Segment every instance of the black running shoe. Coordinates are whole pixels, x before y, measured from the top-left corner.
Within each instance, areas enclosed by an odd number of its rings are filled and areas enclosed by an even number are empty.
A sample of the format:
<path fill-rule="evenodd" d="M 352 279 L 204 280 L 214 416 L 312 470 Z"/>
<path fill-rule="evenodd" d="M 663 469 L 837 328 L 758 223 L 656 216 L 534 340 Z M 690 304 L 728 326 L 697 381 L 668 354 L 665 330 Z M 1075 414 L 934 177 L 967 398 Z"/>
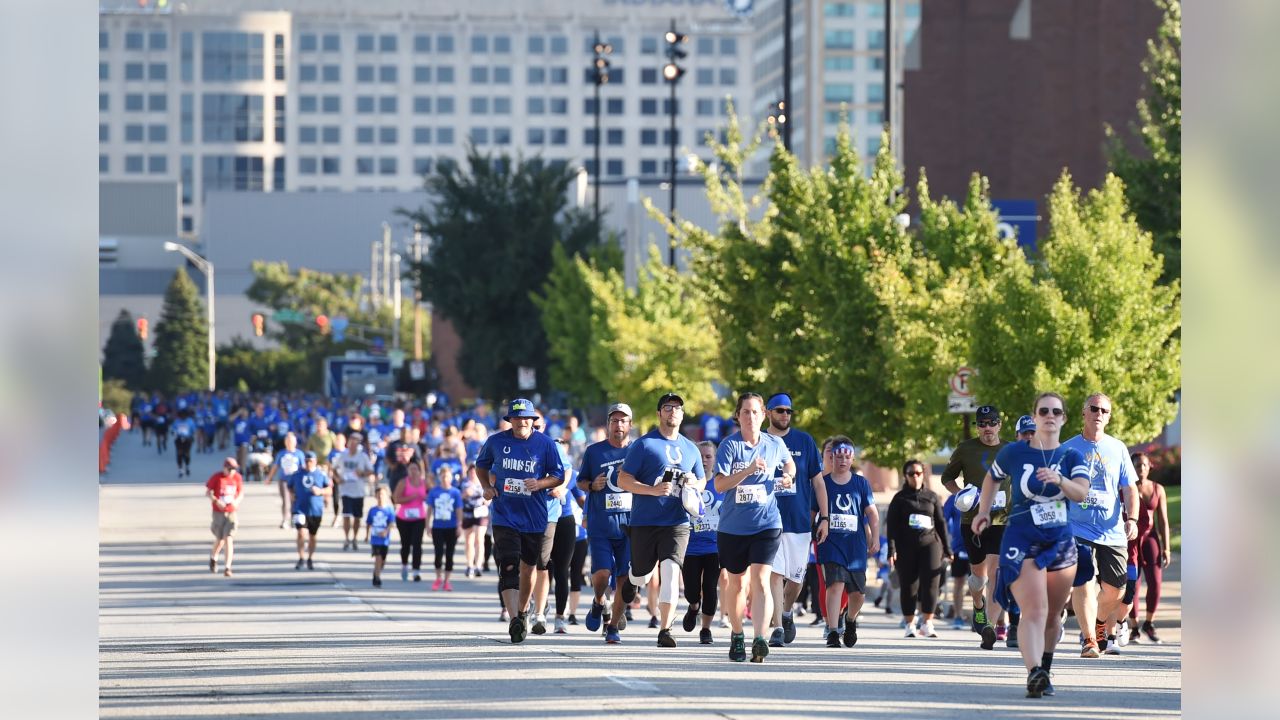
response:
<path fill-rule="evenodd" d="M 1043 696 L 1053 697 L 1056 691 L 1051 681 L 1048 681 L 1043 691 Z"/>
<path fill-rule="evenodd" d="M 835 630 L 832 630 L 827 633 L 826 640 L 826 646 L 829 648 L 839 648 L 841 644 L 840 634 Z"/>
<path fill-rule="evenodd" d="M 1039 667 L 1035 667 L 1030 672 L 1026 681 L 1027 695 L 1028 698 L 1040 698 L 1044 693 L 1046 688 L 1050 683 L 1050 677 L 1048 672 Z"/>
<path fill-rule="evenodd" d="M 795 640 L 796 634 L 796 627 L 793 617 L 784 614 L 782 617 L 782 627 L 784 631 L 784 643 L 789 644 Z"/>
<path fill-rule="evenodd" d="M 651 629 L 655 629 L 659 628 L 659 620 L 655 617 L 651 617 L 648 626 Z"/>
<path fill-rule="evenodd" d="M 626 620 L 630 621 L 634 620 L 632 611 L 630 607 L 626 607 L 624 613 Z M 621 625 L 620 628 L 621 630 Z"/>
<path fill-rule="evenodd" d="M 783 647 L 785 646 L 783 629 L 779 627 L 773 630 L 768 641 L 768 645 L 771 647 Z"/>
<path fill-rule="evenodd" d="M 843 638 L 843 644 L 847 647 L 852 647 L 856 645 L 857 641 L 857 623 L 856 618 L 846 619 L 844 629 Z"/>
<path fill-rule="evenodd" d="M 669 629 L 660 629 L 657 638 L 657 646 L 660 647 L 668 647 L 666 648 L 676 647 L 676 642 L 672 636 Z"/>
<path fill-rule="evenodd" d="M 309 557 L 306 561 L 306 566 L 308 570 L 314 570 L 314 564 L 312 559 Z"/>
<path fill-rule="evenodd" d="M 699 643 L 705 645 L 713 644 L 713 639 L 712 630 L 704 628 L 699 632 Z"/>
<path fill-rule="evenodd" d="M 295 570 L 302 570 L 305 565 L 305 560 L 299 559 L 295 566 Z"/>
<path fill-rule="evenodd" d="M 568 625 L 575 626 L 579 624 L 578 620 L 576 619 L 576 615 L 570 614 L 567 619 Z"/>
<path fill-rule="evenodd" d="M 381 587 L 382 585 L 381 579 L 378 575 L 374 575 L 372 581 L 372 585 L 375 587 Z"/>
<path fill-rule="evenodd" d="M 691 604 L 684 615 L 682 622 L 682 628 L 687 633 L 692 632 L 696 627 L 699 604 Z"/>
<path fill-rule="evenodd" d="M 1018 642 L 1018 625 L 1010 625 L 1007 632 L 1006 643 L 1008 648 L 1016 649 L 1019 647 Z"/>
<path fill-rule="evenodd" d="M 509 631 L 510 638 L 513 644 L 517 644 L 523 642 L 527 635 L 527 627 L 524 614 L 518 614 L 510 620 Z"/>
<path fill-rule="evenodd" d="M 746 662 L 745 639 L 743 633 L 733 633 L 731 636 L 731 642 L 729 652 L 729 657 L 731 661 L 738 662 Z"/>
<path fill-rule="evenodd" d="M 1152 644 L 1161 644 L 1161 640 L 1158 636 L 1153 622 L 1148 620 L 1144 620 L 1141 626 L 1141 630 Z"/>
<path fill-rule="evenodd" d="M 980 647 L 985 650 L 992 650 L 997 638 L 995 628 L 988 624 L 981 627 L 980 631 L 982 638 Z"/>
<path fill-rule="evenodd" d="M 769 646 L 767 642 L 764 638 L 758 637 L 753 641 L 751 658 L 751 662 L 756 663 L 762 663 L 769 653 Z"/>

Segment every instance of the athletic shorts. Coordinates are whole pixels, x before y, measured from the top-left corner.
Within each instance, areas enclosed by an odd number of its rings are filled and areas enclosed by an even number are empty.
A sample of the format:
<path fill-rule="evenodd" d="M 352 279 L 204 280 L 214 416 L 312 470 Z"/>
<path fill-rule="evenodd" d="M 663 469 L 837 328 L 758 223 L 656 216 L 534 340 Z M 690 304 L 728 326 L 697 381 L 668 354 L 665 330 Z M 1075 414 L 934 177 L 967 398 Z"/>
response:
<path fill-rule="evenodd" d="M 462 523 L 462 529 L 467 530 L 476 527 L 485 527 L 488 523 L 488 518 L 468 518 L 464 517 Z"/>
<path fill-rule="evenodd" d="M 549 523 L 545 531 L 541 533 L 522 532 L 514 528 L 503 526 L 493 526 L 493 555 L 500 566 L 517 561 L 524 564 L 533 566 L 540 570 L 547 570 L 553 545 L 556 523 Z"/>
<path fill-rule="evenodd" d="M 1025 560 L 1032 559 L 1038 568 L 1051 572 L 1067 569 L 1077 564 L 1078 558 L 1075 539 L 1066 534 L 1056 540 L 1044 541 L 1031 535 L 1031 530 L 1022 530 L 1016 526 L 1012 526 L 1005 532 L 999 557 L 1000 561 L 994 588 L 994 598 L 1006 610 L 1015 611 L 1017 606 L 1011 587 L 1019 577 Z"/>
<path fill-rule="evenodd" d="M 389 551 L 389 545 L 371 545 L 371 556 L 377 558 L 386 559 Z"/>
<path fill-rule="evenodd" d="M 796 533 L 782 532 L 778 550 L 771 563 L 773 573 L 781 575 L 788 580 L 797 583 L 803 582 L 807 568 L 812 538 L 810 533 Z"/>
<path fill-rule="evenodd" d="M 953 557 L 950 564 L 951 568 L 950 573 L 950 577 L 955 578 L 964 578 L 971 574 L 971 568 L 968 560 L 957 557 Z"/>
<path fill-rule="evenodd" d="M 630 549 L 630 541 L 626 534 L 625 526 L 623 537 L 615 539 L 588 536 L 588 544 L 592 565 L 592 574 L 606 570 L 615 576 L 626 573 L 629 567 L 631 554 Z"/>
<path fill-rule="evenodd" d="M 822 566 L 825 587 L 829 587 L 837 583 L 843 583 L 846 592 L 865 593 L 865 570 L 852 570 L 837 563 L 825 562 Z"/>
<path fill-rule="evenodd" d="M 968 554 L 971 565 L 977 565 L 983 563 L 988 555 L 996 555 L 1002 547 L 1002 539 L 1006 525 L 990 525 L 983 530 L 981 536 L 975 537 L 969 524 L 962 522 L 961 527 L 961 533 L 965 548 Z"/>
<path fill-rule="evenodd" d="M 687 524 L 668 526 L 631 526 L 628 530 L 630 538 L 630 573 L 638 578 L 651 574 L 662 560 L 670 559 L 682 567 L 689 540 L 691 526 Z"/>
<path fill-rule="evenodd" d="M 781 529 L 770 529 L 749 535 L 740 535 L 721 532 L 717 532 L 717 544 L 721 567 L 733 574 L 739 575 L 745 572 L 753 564 L 771 564 L 779 551 L 782 533 Z"/>
<path fill-rule="evenodd" d="M 215 538 L 219 540 L 234 537 L 238 524 L 237 514 L 235 512 L 229 513 L 214 510 L 212 516 L 211 531 Z"/>
<path fill-rule="evenodd" d="M 342 517 L 352 517 L 358 520 L 364 518 L 364 497 L 353 497 L 341 496 Z"/>
<path fill-rule="evenodd" d="M 300 529 L 305 527 L 312 536 L 316 535 L 321 524 L 322 516 L 309 516 L 311 515 L 302 516 L 295 514 L 293 524 L 295 529 Z M 298 522 L 301 516 L 303 522 Z"/>
<path fill-rule="evenodd" d="M 1080 587 L 1096 577 L 1106 584 L 1118 588 L 1125 588 L 1127 581 L 1127 547 L 1113 547 L 1078 538 L 1075 538 L 1078 548 L 1079 562 L 1073 587 Z"/>

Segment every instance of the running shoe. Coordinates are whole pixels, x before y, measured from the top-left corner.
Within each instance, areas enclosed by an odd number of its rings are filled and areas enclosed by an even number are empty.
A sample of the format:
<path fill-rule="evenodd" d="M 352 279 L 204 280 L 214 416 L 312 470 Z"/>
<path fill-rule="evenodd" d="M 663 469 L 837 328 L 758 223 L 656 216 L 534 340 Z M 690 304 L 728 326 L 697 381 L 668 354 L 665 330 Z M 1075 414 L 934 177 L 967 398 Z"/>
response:
<path fill-rule="evenodd" d="M 1026 684 L 1028 698 L 1040 698 L 1044 693 L 1046 686 L 1050 684 L 1050 680 L 1049 673 L 1040 667 L 1035 667 L 1030 672 Z"/>
<path fill-rule="evenodd" d="M 1123 620 L 1117 625 L 1114 637 L 1114 643 L 1119 647 L 1124 647 L 1129 644 L 1130 636 L 1127 620 Z"/>
<path fill-rule="evenodd" d="M 1129 631 L 1129 643 L 1141 643 L 1141 631 L 1138 625 L 1135 624 Z"/>
<path fill-rule="evenodd" d="M 353 539 L 351 542 L 351 550 L 353 551 L 357 551 L 358 549 L 358 544 L 357 540 Z"/>
<path fill-rule="evenodd" d="M 846 647 L 852 647 L 856 645 L 857 641 L 857 622 L 856 618 L 851 618 L 846 620 L 844 625 L 843 642 Z"/>
<path fill-rule="evenodd" d="M 982 639 L 981 638 L 980 647 L 985 650 L 992 650 L 997 639 L 997 634 L 995 628 L 990 625 L 983 625 L 980 631 Z"/>
<path fill-rule="evenodd" d="M 1006 643 L 1007 647 L 1013 649 L 1018 649 L 1018 626 L 1010 624 L 1008 628 Z"/>
<path fill-rule="evenodd" d="M 210 573 L 211 572 L 216 572 L 216 566 L 217 564 L 216 559 L 211 557 L 208 563 Z"/>
<path fill-rule="evenodd" d="M 913 638 L 917 637 L 916 629 L 914 625 L 908 625 L 904 634 L 904 638 Z"/>
<path fill-rule="evenodd" d="M 453 587 L 449 581 L 445 581 L 443 585 L 444 592 L 445 591 L 449 592 L 453 591 Z"/>
<path fill-rule="evenodd" d="M 984 626 L 988 625 L 988 619 L 985 609 L 976 609 L 973 614 L 972 623 L 972 631 L 975 633 L 981 634 Z"/>
<path fill-rule="evenodd" d="M 442 584 L 442 582 L 440 578 L 436 578 L 431 587 L 432 591 L 440 591 Z"/>
<path fill-rule="evenodd" d="M 651 617 L 648 626 L 651 629 L 655 629 L 659 628 L 659 620 L 655 617 Z"/>
<path fill-rule="evenodd" d="M 1161 639 L 1157 636 L 1156 630 L 1153 622 L 1149 620 L 1144 620 L 1141 626 L 1141 629 L 1151 643 L 1156 644 L 1160 644 L 1162 643 Z"/>
<path fill-rule="evenodd" d="M 899 624 L 899 628 L 902 629 L 907 627 L 908 625 L 908 620 L 905 616 L 900 622 Z"/>
<path fill-rule="evenodd" d="M 762 663 L 769 653 L 769 644 L 763 637 L 756 637 L 753 642 L 752 649 L 751 662 L 756 663 Z"/>
<path fill-rule="evenodd" d="M 413 577 L 413 582 L 419 582 L 421 581 L 421 577 L 420 573 L 416 572 L 414 572 Z"/>
<path fill-rule="evenodd" d="M 629 621 L 634 620 L 632 610 L 628 605 L 624 611 L 625 619 Z M 623 626 L 619 625 L 620 629 L 623 629 Z"/>
<path fill-rule="evenodd" d="M 784 633 L 784 643 L 789 644 L 795 640 L 796 634 L 796 628 L 794 618 L 786 614 L 782 615 L 782 626 Z"/>
<path fill-rule="evenodd" d="M 829 648 L 839 648 L 841 644 L 840 634 L 835 630 L 829 630 L 826 635 L 826 646 Z"/>
<path fill-rule="evenodd" d="M 962 630 L 965 626 L 964 619 L 959 616 L 954 618 L 952 625 L 952 629 L 958 630 Z"/>
<path fill-rule="evenodd" d="M 1100 657 L 1100 652 L 1097 644 L 1093 641 L 1087 641 L 1082 650 L 1080 657 L 1082 658 L 1095 659 Z"/>
<path fill-rule="evenodd" d="M 1107 646 L 1103 650 L 1103 654 L 1108 655 L 1120 655 L 1121 651 L 1119 650 L 1118 643 L 1115 636 L 1109 636 Z"/>
<path fill-rule="evenodd" d="M 784 647 L 785 645 L 784 637 L 785 633 L 781 627 L 773 629 L 767 644 L 771 647 Z"/>
<path fill-rule="evenodd" d="M 372 585 L 375 587 L 381 587 L 382 583 L 380 577 L 376 574 L 374 574 L 372 580 Z"/>
<path fill-rule="evenodd" d="M 601 625 L 604 609 L 603 605 L 593 601 L 590 609 L 585 618 L 585 625 L 587 629 L 592 632 L 598 631 Z"/>
<path fill-rule="evenodd" d="M 227 566 L 224 570 L 224 577 L 228 577 L 228 578 L 233 576 L 233 572 L 231 568 Z"/>
<path fill-rule="evenodd" d="M 731 661 L 738 662 L 746 662 L 745 639 L 743 633 L 732 633 L 729 653 L 729 657 Z"/>
<path fill-rule="evenodd" d="M 719 628 L 726 629 L 730 628 L 730 624 L 727 619 L 722 614 L 717 622 Z"/>
<path fill-rule="evenodd" d="M 623 631 L 625 630 L 630 619 L 630 614 L 628 611 L 616 619 L 616 626 L 619 631 Z M 606 620 L 604 624 L 608 625 L 608 620 Z"/>
<path fill-rule="evenodd" d="M 535 615 L 531 630 L 532 633 L 538 635 L 542 635 L 546 633 L 546 622 L 545 615 L 539 613 Z"/>
<path fill-rule="evenodd" d="M 676 642 L 669 629 L 662 629 L 658 631 L 657 640 L 657 647 L 676 647 Z"/>
<path fill-rule="evenodd" d="M 692 632 L 696 627 L 699 604 L 690 604 L 683 617 L 682 622 L 682 628 L 687 633 Z"/>
<path fill-rule="evenodd" d="M 508 622 L 509 618 L 508 614 L 505 608 L 500 611 L 499 620 L 501 622 Z"/>
<path fill-rule="evenodd" d="M 1043 691 L 1043 695 L 1048 697 L 1052 697 L 1057 693 L 1051 681 L 1048 681 Z M 1052 676 L 1051 671 L 1048 675 Z"/>
<path fill-rule="evenodd" d="M 933 624 L 931 621 L 926 621 L 921 624 L 918 633 L 919 636 L 925 638 L 936 638 L 938 637 Z"/>
<path fill-rule="evenodd" d="M 620 644 L 621 640 L 618 628 L 611 626 L 606 626 L 605 633 L 605 642 L 608 644 Z"/>
<path fill-rule="evenodd" d="M 524 615 L 518 615 L 510 620 L 509 631 L 510 638 L 513 644 L 517 644 L 524 641 L 527 635 L 528 630 Z"/>
<path fill-rule="evenodd" d="M 712 630 L 705 628 L 699 632 L 699 643 L 703 645 L 709 645 L 713 644 L 713 639 Z"/>
<path fill-rule="evenodd" d="M 306 561 L 306 566 L 308 570 L 314 570 L 314 566 L 313 559 L 309 557 Z"/>
<path fill-rule="evenodd" d="M 400 574 L 402 581 L 408 581 L 408 577 L 409 571 L 407 565 L 402 565 L 401 569 Z"/>
<path fill-rule="evenodd" d="M 1002 624 L 996 627 L 996 639 L 999 641 L 1003 641 L 1007 639 L 1007 626 Z"/>
<path fill-rule="evenodd" d="M 562 617 L 556 617 L 554 623 L 554 634 L 567 634 L 567 625 L 565 621 Z"/>
<path fill-rule="evenodd" d="M 819 615 L 815 615 L 813 619 L 809 624 L 809 626 L 816 626 L 823 623 L 823 617 Z"/>
<path fill-rule="evenodd" d="M 579 625 L 576 615 L 570 614 L 567 619 L 567 624 L 571 626 L 575 626 Z"/>
<path fill-rule="evenodd" d="M 1105 628 L 1105 623 L 1095 623 L 1095 640 L 1100 650 L 1105 651 L 1108 645 L 1108 637 Z"/>

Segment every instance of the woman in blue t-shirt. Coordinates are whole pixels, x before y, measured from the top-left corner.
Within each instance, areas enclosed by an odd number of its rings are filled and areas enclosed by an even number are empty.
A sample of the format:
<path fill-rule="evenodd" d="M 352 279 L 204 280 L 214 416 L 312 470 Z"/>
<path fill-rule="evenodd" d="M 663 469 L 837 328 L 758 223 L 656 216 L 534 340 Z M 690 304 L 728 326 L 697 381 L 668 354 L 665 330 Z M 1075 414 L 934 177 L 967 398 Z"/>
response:
<path fill-rule="evenodd" d="M 1036 418 L 1036 433 L 1030 440 L 1012 443 L 1002 448 L 985 476 L 977 514 L 970 525 L 977 536 L 990 524 L 990 510 L 1000 481 L 1012 478 L 1007 525 L 1002 539 L 996 598 L 1007 609 L 1014 600 L 1021 612 L 1019 648 L 1029 673 L 1026 684 L 1028 698 L 1054 694 L 1049 673 L 1058 636 L 1059 610 L 1065 606 L 1074 579 L 1077 551 L 1067 515 L 1067 503 L 1084 501 L 1089 489 L 1089 474 L 1082 455 L 1074 449 L 1060 447 L 1059 435 L 1065 422 L 1065 402 L 1060 394 L 1049 392 L 1038 395 L 1032 407 Z"/>
<path fill-rule="evenodd" d="M 699 637 L 700 644 L 713 644 L 711 624 L 716 612 L 720 584 L 724 581 L 724 573 L 720 566 L 717 542 L 720 509 L 723 502 L 723 493 L 716 492 L 713 482 L 702 491 L 703 515 L 692 519 L 691 534 L 682 570 L 685 597 L 689 604 L 681 625 L 685 632 L 692 632 L 697 624 L 700 609 L 702 627 Z M 717 446 L 714 441 L 705 440 L 697 443 L 702 459 L 705 476 L 713 477 Z"/>

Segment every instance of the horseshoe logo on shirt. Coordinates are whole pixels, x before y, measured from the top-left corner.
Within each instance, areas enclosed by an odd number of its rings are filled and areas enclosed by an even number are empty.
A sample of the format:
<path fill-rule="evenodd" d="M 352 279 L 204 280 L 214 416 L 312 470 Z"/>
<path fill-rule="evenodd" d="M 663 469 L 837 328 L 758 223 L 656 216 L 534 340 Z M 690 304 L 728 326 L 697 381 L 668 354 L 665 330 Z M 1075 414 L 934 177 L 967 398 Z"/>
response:
<path fill-rule="evenodd" d="M 609 465 L 605 467 L 606 484 L 609 490 L 613 492 L 622 492 L 622 490 L 615 482 L 617 467 L 617 465 Z"/>
<path fill-rule="evenodd" d="M 835 506 L 845 514 L 849 514 L 853 508 L 854 502 L 852 496 L 844 494 L 838 494 L 835 498 Z"/>
<path fill-rule="evenodd" d="M 503 453 L 507 455 L 509 455 L 511 451 L 511 450 L 510 446 L 504 446 L 503 449 Z"/>
<path fill-rule="evenodd" d="M 665 449 L 665 453 L 668 460 L 672 465 L 680 466 L 682 464 L 683 456 L 681 448 L 673 445 L 668 445 Z"/>

